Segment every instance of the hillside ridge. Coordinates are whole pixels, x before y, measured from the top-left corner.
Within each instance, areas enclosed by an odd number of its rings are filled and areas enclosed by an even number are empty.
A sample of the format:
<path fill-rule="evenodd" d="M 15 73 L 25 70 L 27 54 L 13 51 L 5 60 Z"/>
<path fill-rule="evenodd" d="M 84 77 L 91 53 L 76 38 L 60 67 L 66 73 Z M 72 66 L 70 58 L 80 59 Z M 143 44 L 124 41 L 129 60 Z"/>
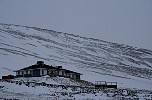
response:
<path fill-rule="evenodd" d="M 48 63 L 62 65 L 66 67 L 71 70 L 75 70 L 84 74 L 84 76 L 89 74 L 93 74 L 97 75 L 101 77 L 107 77 L 103 79 L 105 80 L 108 76 L 110 80 L 120 79 L 125 80 L 145 80 L 149 82 L 152 78 L 152 51 L 146 49 L 134 47 L 123 44 L 108 42 L 99 39 L 89 38 L 78 35 L 60 32 L 55 31 L 53 30 L 45 29 L 34 27 L 18 25 L 0 23 L 0 59 L 2 62 L 1 67 L 10 68 L 5 66 L 14 65 L 10 69 L 20 69 L 31 64 L 35 61 L 40 60 L 46 61 Z M 100 78 L 96 79 L 92 78 L 87 80 L 88 81 L 94 79 L 93 82 L 96 80 L 100 80 Z M 7 59 L 11 62 L 6 63 Z M 23 64 L 19 68 L 19 64 Z M 94 77 L 93 75 L 89 77 Z"/>

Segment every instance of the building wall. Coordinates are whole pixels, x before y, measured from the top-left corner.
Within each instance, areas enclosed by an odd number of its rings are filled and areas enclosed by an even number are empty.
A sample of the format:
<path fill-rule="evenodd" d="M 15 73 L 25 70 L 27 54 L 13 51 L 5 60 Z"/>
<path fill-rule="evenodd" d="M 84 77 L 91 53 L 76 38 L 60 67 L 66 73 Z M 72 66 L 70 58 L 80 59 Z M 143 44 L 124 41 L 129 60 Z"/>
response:
<path fill-rule="evenodd" d="M 60 74 L 58 73 L 62 73 L 57 70 L 53 69 L 49 69 L 48 72 L 49 75 L 52 76 L 58 76 Z"/>
<path fill-rule="evenodd" d="M 79 79 L 80 81 L 80 75 L 76 75 L 76 79 Z"/>
<path fill-rule="evenodd" d="M 16 76 L 21 77 L 23 76 L 23 71 L 17 71 L 16 74 Z"/>
<path fill-rule="evenodd" d="M 48 74 L 47 71 L 48 73 L 47 69 L 40 69 L 40 76 L 47 75 Z"/>
<path fill-rule="evenodd" d="M 59 75 L 62 76 L 63 71 L 59 71 Z"/>
<path fill-rule="evenodd" d="M 73 74 L 73 78 L 76 79 L 76 74 Z"/>
<path fill-rule="evenodd" d="M 66 73 L 65 70 L 57 70 L 51 69 L 47 70 L 49 69 L 40 68 L 38 69 L 32 69 L 31 71 L 31 69 L 23 71 L 21 70 L 16 72 L 16 76 L 19 77 L 39 77 L 44 75 L 48 75 L 49 73 L 49 75 L 54 77 L 57 76 L 70 78 L 75 79 L 79 79 L 80 81 L 80 74 L 72 73 Z"/>
<path fill-rule="evenodd" d="M 40 73 L 40 69 L 34 69 L 33 71 L 33 75 L 34 77 L 38 77 L 41 76 Z"/>

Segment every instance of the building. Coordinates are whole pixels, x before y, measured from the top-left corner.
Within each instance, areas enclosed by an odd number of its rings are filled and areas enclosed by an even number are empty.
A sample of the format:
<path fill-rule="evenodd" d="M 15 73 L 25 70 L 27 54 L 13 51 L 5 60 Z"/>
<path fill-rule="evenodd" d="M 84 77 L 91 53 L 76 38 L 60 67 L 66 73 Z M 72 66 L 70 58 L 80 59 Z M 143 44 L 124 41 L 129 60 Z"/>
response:
<path fill-rule="evenodd" d="M 54 67 L 51 65 L 52 66 L 44 64 L 44 62 L 42 61 L 36 61 L 38 62 L 34 65 L 32 65 L 28 67 L 23 68 L 23 69 L 18 70 L 14 71 L 16 72 L 16 77 L 38 77 L 46 75 L 48 75 L 52 77 L 55 77 L 56 76 L 69 78 L 76 79 L 80 80 L 80 75 L 82 75 L 82 74 L 72 71 L 65 69 L 62 68 L 62 66 L 58 66 Z"/>
<path fill-rule="evenodd" d="M 2 76 L 2 79 L 7 80 L 14 79 L 14 75 L 10 75 L 6 76 Z"/>

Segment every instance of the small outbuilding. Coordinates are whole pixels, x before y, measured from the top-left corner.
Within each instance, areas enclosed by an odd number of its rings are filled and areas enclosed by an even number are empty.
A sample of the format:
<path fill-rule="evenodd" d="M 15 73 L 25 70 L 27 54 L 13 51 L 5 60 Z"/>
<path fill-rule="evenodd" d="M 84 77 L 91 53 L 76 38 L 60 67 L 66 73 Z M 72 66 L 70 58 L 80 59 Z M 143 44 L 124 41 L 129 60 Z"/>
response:
<path fill-rule="evenodd" d="M 96 81 L 95 84 L 95 88 L 97 89 L 101 89 L 112 88 L 117 89 L 117 82 L 112 82 L 100 81 Z"/>
<path fill-rule="evenodd" d="M 10 75 L 6 76 L 2 76 L 2 79 L 7 80 L 14 79 L 14 75 Z"/>

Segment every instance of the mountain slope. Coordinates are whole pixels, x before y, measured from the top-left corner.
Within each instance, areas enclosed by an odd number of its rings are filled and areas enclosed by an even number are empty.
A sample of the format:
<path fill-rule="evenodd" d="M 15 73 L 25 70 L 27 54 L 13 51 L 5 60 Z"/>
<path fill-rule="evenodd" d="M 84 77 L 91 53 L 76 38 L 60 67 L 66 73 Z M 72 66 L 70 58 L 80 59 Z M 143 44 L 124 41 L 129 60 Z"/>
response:
<path fill-rule="evenodd" d="M 6 24 L 0 23 L 0 55 L 1 67 L 4 67 L 12 69 L 19 69 L 25 67 L 34 63 L 38 60 L 42 60 L 49 64 L 62 65 L 66 68 L 73 70 L 78 71 L 84 74 L 82 78 L 92 82 L 100 80 L 114 81 L 118 81 L 122 87 L 127 87 L 138 88 L 138 86 L 131 86 L 133 82 L 133 84 L 139 82 L 138 84 L 143 88 L 149 87 L 151 83 L 152 75 L 152 51 L 140 48 L 128 46 L 129 45 L 107 42 L 102 40 L 84 37 L 77 35 L 60 32 L 55 31 L 51 30 L 34 27 L 25 26 L 10 24 Z M 145 87 L 145 83 L 150 84 Z"/>

